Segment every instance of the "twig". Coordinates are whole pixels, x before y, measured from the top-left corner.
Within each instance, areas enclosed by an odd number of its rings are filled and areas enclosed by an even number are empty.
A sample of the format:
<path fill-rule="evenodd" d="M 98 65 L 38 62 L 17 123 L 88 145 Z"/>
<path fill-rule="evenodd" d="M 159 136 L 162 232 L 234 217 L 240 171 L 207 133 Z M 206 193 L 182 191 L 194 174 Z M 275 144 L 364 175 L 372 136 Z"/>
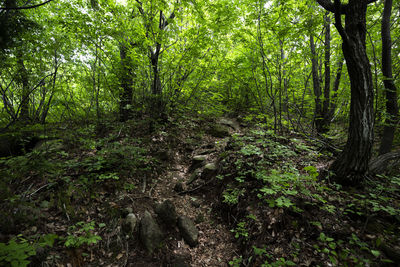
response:
<path fill-rule="evenodd" d="M 178 193 L 178 195 L 186 194 L 187 193 L 191 193 L 198 190 L 204 186 L 210 184 L 213 180 L 214 179 L 210 179 L 209 181 L 202 184 L 192 189 L 183 191 Z"/>

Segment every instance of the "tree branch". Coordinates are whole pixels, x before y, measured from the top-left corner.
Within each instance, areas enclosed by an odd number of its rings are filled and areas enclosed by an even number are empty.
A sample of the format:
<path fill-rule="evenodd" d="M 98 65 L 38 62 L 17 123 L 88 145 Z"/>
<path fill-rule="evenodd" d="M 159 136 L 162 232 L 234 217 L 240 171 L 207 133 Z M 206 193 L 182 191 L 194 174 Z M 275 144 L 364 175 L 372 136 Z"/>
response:
<path fill-rule="evenodd" d="M 48 3 L 54 0 L 48 0 L 42 3 L 30 6 L 14 7 L 0 7 L 0 9 L 1 11 L 6 10 L 16 10 L 31 9 L 39 7 Z"/>
<path fill-rule="evenodd" d="M 335 13 L 336 13 L 336 11 L 335 4 L 330 0 L 316 0 L 324 9 L 330 12 Z M 339 1 L 340 7 L 340 14 L 345 14 L 346 12 L 347 4 L 340 4 L 340 2 Z M 375 1 L 377 0 L 373 0 L 371 1 Z M 372 0 L 368 0 L 370 1 Z"/>

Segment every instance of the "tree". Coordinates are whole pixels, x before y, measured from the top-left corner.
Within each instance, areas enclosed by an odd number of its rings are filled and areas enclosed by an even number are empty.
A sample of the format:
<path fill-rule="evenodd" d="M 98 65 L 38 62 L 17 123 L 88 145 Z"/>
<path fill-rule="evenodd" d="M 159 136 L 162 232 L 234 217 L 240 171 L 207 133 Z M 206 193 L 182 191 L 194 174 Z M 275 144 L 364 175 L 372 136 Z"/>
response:
<path fill-rule="evenodd" d="M 335 160 L 330 169 L 333 173 L 333 180 L 341 184 L 348 185 L 357 185 L 363 180 L 368 170 L 370 160 L 372 153 L 374 120 L 373 105 L 373 88 L 372 75 L 369 60 L 366 51 L 366 14 L 368 5 L 377 0 L 349 0 L 348 4 L 343 4 L 338 0 L 334 0 L 334 3 L 329 0 L 316 0 L 326 10 L 335 13 L 335 26 L 339 33 L 342 39 L 342 48 L 347 67 L 350 80 L 351 97 L 350 110 L 350 119 L 348 131 L 348 139 L 344 149 L 339 157 Z M 343 27 L 341 19 L 341 15 L 345 15 L 345 26 Z"/>
<path fill-rule="evenodd" d="M 387 116 L 385 120 L 385 124 L 379 150 L 379 154 L 382 155 L 391 151 L 394 136 L 397 123 L 398 125 L 398 111 L 399 109 L 397 103 L 397 89 L 394 83 L 392 71 L 391 46 L 390 21 L 391 12 L 392 8 L 392 0 L 385 0 L 384 5 L 384 9 L 382 19 L 381 29 L 382 35 L 382 73 L 384 77 L 384 83 L 386 99 L 386 108 Z"/>

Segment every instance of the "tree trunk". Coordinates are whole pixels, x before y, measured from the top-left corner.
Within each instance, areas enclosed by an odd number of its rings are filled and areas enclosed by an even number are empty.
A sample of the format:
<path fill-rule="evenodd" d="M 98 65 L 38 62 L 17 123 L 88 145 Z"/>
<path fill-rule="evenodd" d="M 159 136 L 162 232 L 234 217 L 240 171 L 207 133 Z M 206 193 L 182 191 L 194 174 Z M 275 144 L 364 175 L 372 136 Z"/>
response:
<path fill-rule="evenodd" d="M 324 17 L 325 39 L 325 56 L 324 63 L 325 71 L 324 90 L 323 113 L 323 119 L 322 132 L 325 133 L 329 131 L 330 118 L 329 114 L 330 104 L 330 84 L 331 80 L 330 77 L 331 73 L 330 68 L 330 54 L 331 50 L 330 47 L 331 47 L 330 43 L 331 39 L 330 30 L 330 24 L 331 22 L 329 13 L 327 12 Z"/>
<path fill-rule="evenodd" d="M 322 94 L 321 90 L 321 86 L 318 73 L 318 64 L 317 55 L 315 50 L 315 46 L 314 37 L 311 33 L 310 38 L 311 57 L 312 67 L 312 71 L 313 89 L 315 98 L 315 102 L 314 119 L 317 132 L 319 133 L 323 132 L 323 120 L 324 120 L 322 112 L 321 94 Z"/>
<path fill-rule="evenodd" d="M 126 44 L 121 43 L 119 48 L 120 50 L 120 55 L 122 70 L 120 78 L 121 86 L 123 91 L 122 92 L 120 100 L 120 122 L 124 122 L 128 120 L 130 116 L 130 107 L 132 104 L 132 98 L 133 94 L 132 89 L 132 73 L 128 58 L 127 57 L 128 48 L 127 48 Z"/>
<path fill-rule="evenodd" d="M 394 136 L 398 119 L 397 91 L 396 87 L 393 80 L 392 70 L 391 49 L 390 21 L 391 12 L 392 8 L 392 0 L 385 0 L 382 21 L 381 29 L 382 35 L 382 72 L 384 77 L 384 81 L 386 101 L 386 108 L 387 116 L 385 120 L 385 124 L 379 150 L 379 154 L 382 155 L 387 153 L 391 151 Z"/>
<path fill-rule="evenodd" d="M 374 119 L 373 108 L 373 88 L 372 75 L 368 58 L 366 52 L 366 15 L 368 0 L 349 0 L 348 4 L 344 6 L 346 14 L 345 19 L 345 28 L 342 27 L 340 15 L 340 0 L 335 0 L 335 25 L 339 32 L 343 40 L 342 49 L 346 62 L 351 85 L 350 119 L 348 133 L 348 139 L 345 147 L 342 153 L 331 166 L 330 169 L 333 173 L 333 180 L 343 185 L 356 185 L 363 181 L 366 173 L 367 173 L 372 152 Z"/>
<path fill-rule="evenodd" d="M 331 103 L 330 107 L 329 116 L 329 121 L 332 121 L 335 113 L 337 100 L 338 92 L 339 87 L 341 78 L 343 65 L 344 61 L 343 58 L 341 58 L 338 64 L 338 68 L 336 72 L 336 77 L 334 83 L 333 92 L 334 92 Z"/>
<path fill-rule="evenodd" d="M 29 119 L 29 97 L 30 93 L 29 86 L 28 73 L 24 63 L 24 61 L 22 57 L 22 51 L 18 48 L 17 54 L 17 58 L 19 81 L 22 87 L 21 96 L 20 110 L 19 115 L 19 119 L 23 121 L 28 121 Z"/>

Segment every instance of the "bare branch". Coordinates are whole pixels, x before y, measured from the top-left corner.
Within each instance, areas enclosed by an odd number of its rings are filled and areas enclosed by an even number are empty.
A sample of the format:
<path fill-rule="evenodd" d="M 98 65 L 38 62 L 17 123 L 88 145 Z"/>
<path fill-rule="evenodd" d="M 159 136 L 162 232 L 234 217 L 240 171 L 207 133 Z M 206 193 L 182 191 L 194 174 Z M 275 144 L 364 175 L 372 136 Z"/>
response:
<path fill-rule="evenodd" d="M 39 7 L 48 3 L 54 0 L 48 0 L 42 3 L 30 6 L 14 7 L 0 7 L 0 10 L 16 10 L 31 9 Z"/>

